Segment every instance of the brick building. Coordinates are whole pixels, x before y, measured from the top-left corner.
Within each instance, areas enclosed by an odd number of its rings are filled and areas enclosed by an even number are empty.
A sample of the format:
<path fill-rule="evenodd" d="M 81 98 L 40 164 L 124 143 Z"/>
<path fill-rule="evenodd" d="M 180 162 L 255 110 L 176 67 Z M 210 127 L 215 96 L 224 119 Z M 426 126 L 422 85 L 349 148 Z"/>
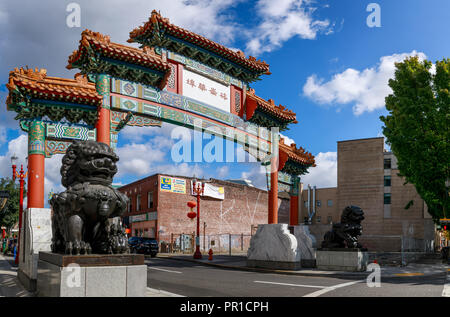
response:
<path fill-rule="evenodd" d="M 177 237 L 181 234 L 193 234 L 196 230 L 196 219 L 192 220 L 187 217 L 188 210 L 187 202 L 197 200 L 191 193 L 191 180 L 194 178 L 178 176 L 156 174 L 118 188 L 131 199 L 123 220 L 131 230 L 131 236 L 140 236 L 153 237 L 160 241 L 170 242 L 173 236 Z M 202 197 L 200 214 L 201 244 L 205 232 L 207 236 L 232 235 L 237 236 L 242 235 L 246 236 L 245 251 L 248 246 L 250 235 L 255 232 L 257 224 L 268 224 L 268 195 L 267 191 L 256 188 L 244 182 L 236 182 L 210 179 L 205 181 L 214 186 L 223 188 L 224 200 L 210 197 Z M 289 195 L 279 194 L 279 221 L 287 223 L 289 219 Z"/>
<path fill-rule="evenodd" d="M 365 219 L 363 223 L 363 234 L 360 239 L 363 244 L 373 251 L 400 251 L 403 243 L 403 250 L 422 250 L 426 248 L 431 248 L 434 237 L 434 225 L 425 203 L 420 197 L 412 184 L 404 184 L 404 178 L 398 176 L 397 162 L 394 155 L 384 149 L 384 137 L 343 141 L 338 142 L 337 149 L 337 188 L 303 189 L 301 195 L 301 219 L 313 213 L 311 230 L 316 236 L 320 244 L 325 232 L 330 229 L 331 223 L 340 221 L 340 216 L 344 208 L 349 205 L 358 205 L 365 211 Z M 308 194 L 309 192 L 310 207 L 308 212 Z"/>

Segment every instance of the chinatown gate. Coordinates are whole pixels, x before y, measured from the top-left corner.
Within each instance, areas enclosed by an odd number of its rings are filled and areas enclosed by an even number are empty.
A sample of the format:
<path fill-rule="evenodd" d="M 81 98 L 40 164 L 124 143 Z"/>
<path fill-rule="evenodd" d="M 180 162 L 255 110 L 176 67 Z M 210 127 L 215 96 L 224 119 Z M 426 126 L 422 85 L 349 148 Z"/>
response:
<path fill-rule="evenodd" d="M 45 158 L 64 153 L 73 140 L 96 140 L 116 148 L 120 130 L 125 126 L 161 126 L 163 121 L 193 129 L 209 132 L 240 144 L 250 153 L 267 166 L 269 182 L 268 224 L 276 224 L 278 217 L 278 191 L 286 191 L 291 195 L 290 212 L 290 225 L 299 224 L 298 208 L 299 175 L 305 174 L 308 168 L 314 165 L 314 157 L 292 143 L 289 147 L 272 128 L 277 127 L 282 132 L 291 123 L 297 123 L 295 113 L 282 106 L 276 106 L 271 98 L 267 101 L 257 96 L 248 85 L 264 74 L 270 74 L 269 65 L 239 51 L 234 51 L 208 39 L 172 24 L 154 10 L 148 22 L 131 32 L 129 42 L 140 43 L 141 49 L 111 42 L 109 36 L 86 30 L 82 33 L 78 48 L 69 58 L 67 68 L 80 70 L 73 80 L 47 76 L 45 69 L 16 69 L 9 74 L 7 109 L 16 112 L 21 129 L 28 133 L 28 208 L 44 208 L 44 174 Z"/>

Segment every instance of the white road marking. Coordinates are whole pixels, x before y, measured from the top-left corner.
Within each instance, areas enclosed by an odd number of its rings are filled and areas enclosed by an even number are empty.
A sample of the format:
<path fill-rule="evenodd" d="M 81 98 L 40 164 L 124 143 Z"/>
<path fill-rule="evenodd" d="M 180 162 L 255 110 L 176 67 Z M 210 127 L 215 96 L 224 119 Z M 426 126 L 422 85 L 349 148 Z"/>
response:
<path fill-rule="evenodd" d="M 151 269 L 165 272 L 172 273 L 182 274 L 182 272 L 169 270 L 159 268 L 153 267 L 148 267 L 148 269 Z"/>
<path fill-rule="evenodd" d="M 447 275 L 447 282 L 444 286 L 443 292 L 442 293 L 442 297 L 450 297 L 450 276 L 448 272 Z"/>
<path fill-rule="evenodd" d="M 326 286 L 322 286 L 306 285 L 298 284 L 280 283 L 276 282 L 262 281 L 254 281 L 255 283 L 270 284 L 286 286 L 300 287 L 313 288 L 327 288 Z"/>
<path fill-rule="evenodd" d="M 358 280 L 360 281 L 356 281 L 339 284 L 333 286 L 327 287 L 321 290 L 308 294 L 302 297 L 317 297 L 334 290 L 340 288 L 349 286 L 362 282 L 366 281 L 364 280 Z"/>
<path fill-rule="evenodd" d="M 147 297 L 185 297 L 185 296 L 169 292 L 161 290 L 155 289 L 153 289 L 149 287 L 147 287 Z"/>

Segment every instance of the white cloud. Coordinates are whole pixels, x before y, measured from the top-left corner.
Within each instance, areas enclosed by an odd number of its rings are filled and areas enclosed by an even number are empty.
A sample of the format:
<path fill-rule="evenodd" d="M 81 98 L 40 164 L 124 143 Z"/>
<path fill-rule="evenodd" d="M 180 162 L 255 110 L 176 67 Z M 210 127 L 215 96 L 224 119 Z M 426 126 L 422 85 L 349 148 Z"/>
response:
<path fill-rule="evenodd" d="M 254 163 L 249 172 L 242 172 L 241 174 L 241 178 L 251 180 L 253 185 L 258 188 L 265 190 L 267 190 L 267 180 L 266 171 L 265 167 L 260 165 L 260 163 Z"/>
<path fill-rule="evenodd" d="M 7 139 L 6 128 L 2 126 L 0 126 L 0 146 L 7 141 Z"/>
<path fill-rule="evenodd" d="M 301 182 L 306 186 L 309 184 L 314 185 L 320 188 L 331 187 L 337 187 L 337 152 L 321 152 L 315 156 L 316 163 L 316 167 L 309 168 L 309 173 L 305 175 L 301 176 Z"/>
<path fill-rule="evenodd" d="M 226 178 L 229 174 L 229 167 L 225 165 L 217 169 L 217 176 L 215 176 L 221 179 Z"/>
<path fill-rule="evenodd" d="M 178 163 L 180 164 L 172 164 L 160 165 L 155 169 L 154 173 L 159 173 L 180 176 L 192 177 L 194 176 L 198 178 L 206 178 L 209 176 L 205 172 L 203 168 L 198 164 Z"/>
<path fill-rule="evenodd" d="M 61 177 L 60 170 L 61 168 L 63 155 L 59 154 L 45 159 L 45 169 L 44 192 L 44 201 L 47 206 L 48 202 L 49 193 L 51 192 L 55 193 L 59 193 L 67 190 L 62 186 L 61 181 Z"/>
<path fill-rule="evenodd" d="M 24 165 L 24 169 L 26 169 L 26 158 L 28 154 L 28 139 L 27 135 L 23 134 L 8 142 L 8 149 L 5 155 L 0 156 L 0 173 L 1 177 L 7 177 L 12 178 L 12 171 L 11 158 L 14 154 L 18 157 L 18 161 L 17 165 L 20 170 L 21 163 Z"/>
<path fill-rule="evenodd" d="M 314 74 L 309 77 L 303 87 L 303 94 L 318 103 L 338 106 L 346 104 L 353 103 L 353 114 L 360 115 L 365 112 L 370 112 L 385 107 L 385 97 L 393 91 L 388 85 L 388 80 L 394 77 L 395 69 L 395 63 L 400 62 L 410 56 L 419 56 L 420 61 L 426 58 L 425 53 L 414 51 L 409 53 L 395 54 L 381 57 L 379 65 L 359 71 L 355 69 L 349 68 L 342 72 L 334 75 L 332 79 L 326 82 Z"/>
<path fill-rule="evenodd" d="M 69 71 L 65 69 L 68 57 L 73 50 L 77 49 L 82 30 L 88 28 L 111 36 L 111 40 L 125 45 L 129 37 L 129 32 L 147 22 L 153 9 L 160 11 L 163 16 L 169 18 L 172 23 L 220 42 L 226 45 L 231 43 L 237 33 L 235 24 L 226 10 L 236 4 L 239 0 L 195 0 L 191 1 L 179 0 L 164 1 L 154 0 L 127 0 L 125 5 L 124 0 L 76 0 L 81 8 L 81 28 L 69 28 L 66 24 L 66 8 L 68 1 L 44 1 L 23 0 L 19 1 L 9 1 L 0 7 L 0 23 L 8 20 L 1 29 L 4 35 L 0 41 L 0 71 L 5 75 L 15 66 L 46 67 L 51 75 L 68 76 Z"/>
<path fill-rule="evenodd" d="M 284 140 L 284 144 L 288 145 L 289 146 L 293 143 L 297 143 L 294 140 L 280 133 L 280 138 L 283 138 Z"/>
<path fill-rule="evenodd" d="M 278 1 L 266 0 L 259 0 L 256 6 L 258 15 L 262 17 L 262 21 L 256 28 L 256 30 L 252 30 L 247 34 L 252 38 L 247 44 L 247 51 L 251 54 L 260 54 L 265 52 L 269 52 L 281 46 L 286 41 L 298 35 L 301 39 L 315 39 L 319 32 L 331 33 L 329 27 L 331 23 L 327 20 L 314 20 L 313 13 L 317 9 L 311 6 L 312 1 L 296 0 L 282 0 Z"/>
<path fill-rule="evenodd" d="M 149 143 L 139 144 L 135 143 L 127 144 L 122 147 L 119 147 L 116 151 L 120 158 L 118 165 L 118 172 L 117 177 L 120 177 L 126 174 L 136 175 L 140 176 L 149 174 L 150 172 L 154 170 L 154 164 L 165 160 L 165 156 L 166 152 L 162 151 L 154 146 L 152 142 L 147 142 Z"/>

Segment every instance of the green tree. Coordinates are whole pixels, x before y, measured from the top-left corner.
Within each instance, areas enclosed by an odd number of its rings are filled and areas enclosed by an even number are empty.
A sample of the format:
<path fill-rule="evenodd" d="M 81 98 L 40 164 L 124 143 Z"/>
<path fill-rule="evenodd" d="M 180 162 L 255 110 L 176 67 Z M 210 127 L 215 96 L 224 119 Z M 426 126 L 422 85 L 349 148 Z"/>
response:
<path fill-rule="evenodd" d="M 396 65 L 395 78 L 388 81 L 393 93 L 386 97 L 385 102 L 389 115 L 379 117 L 384 124 L 383 133 L 386 137 L 393 153 L 397 157 L 400 176 L 405 176 L 406 182 L 414 184 L 417 191 L 427 205 L 430 213 L 435 220 L 441 218 L 445 215 L 449 218 L 449 199 L 448 188 L 450 157 L 449 133 L 450 121 L 450 59 L 446 59 L 436 62 L 434 75 L 430 71 L 433 64 L 429 61 L 419 61 L 418 57 L 411 57 Z"/>
<path fill-rule="evenodd" d="M 0 225 L 6 227 L 8 232 L 18 221 L 19 217 L 19 205 L 20 191 L 20 187 L 17 182 L 13 182 L 11 178 L 0 178 L 0 190 L 4 190 L 9 192 L 9 198 L 6 206 L 4 210 L 0 214 Z M 26 196 L 26 188 L 24 188 L 24 199 Z"/>

